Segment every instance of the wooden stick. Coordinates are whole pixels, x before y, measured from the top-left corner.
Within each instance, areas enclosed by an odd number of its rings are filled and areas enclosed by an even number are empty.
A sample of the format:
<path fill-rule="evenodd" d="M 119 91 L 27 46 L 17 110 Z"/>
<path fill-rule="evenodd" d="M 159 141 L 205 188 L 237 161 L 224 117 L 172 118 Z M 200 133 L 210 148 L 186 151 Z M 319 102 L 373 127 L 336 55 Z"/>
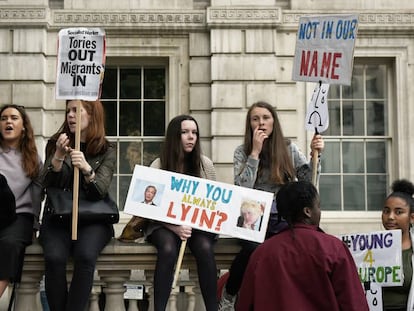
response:
<path fill-rule="evenodd" d="M 176 268 L 173 281 L 172 288 L 174 289 L 178 280 L 179 273 L 180 271 L 183 258 L 186 246 L 187 240 L 183 240 L 185 241 L 182 241 L 180 249 L 179 254 L 177 261 Z"/>
<path fill-rule="evenodd" d="M 317 189 L 317 174 L 319 158 L 319 154 L 318 150 L 314 150 L 312 154 L 312 183 Z M 316 127 L 315 128 L 315 132 L 314 136 L 318 135 L 319 133 Z"/>
<path fill-rule="evenodd" d="M 78 213 L 79 193 L 79 171 L 78 167 L 74 167 L 74 171 L 73 192 L 73 196 L 72 219 L 72 240 L 77 240 Z M 76 110 L 76 121 L 75 144 L 75 150 L 78 151 L 80 150 L 80 144 L 81 122 L 81 102 L 77 99 Z"/>
<path fill-rule="evenodd" d="M 316 149 L 313 153 L 312 160 L 312 183 L 316 188 L 317 186 L 317 171 L 318 167 L 319 153 Z"/>

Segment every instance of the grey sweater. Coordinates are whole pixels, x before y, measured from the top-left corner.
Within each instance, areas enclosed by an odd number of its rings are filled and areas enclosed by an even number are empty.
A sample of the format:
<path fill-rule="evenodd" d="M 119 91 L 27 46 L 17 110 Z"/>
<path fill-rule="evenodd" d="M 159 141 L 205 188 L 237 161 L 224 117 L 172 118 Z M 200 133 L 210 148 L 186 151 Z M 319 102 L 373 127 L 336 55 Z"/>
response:
<path fill-rule="evenodd" d="M 0 171 L 6 178 L 10 188 L 15 196 L 16 204 L 16 213 L 29 213 L 34 215 L 36 220 L 38 220 L 41 204 L 42 195 L 41 194 L 41 187 L 37 180 L 33 180 L 26 176 L 26 175 L 21 164 L 22 160 L 22 155 L 20 151 L 12 149 L 7 151 L 7 152 L 0 148 Z M 42 163 L 39 156 L 40 170 L 42 169 Z"/>
<path fill-rule="evenodd" d="M 270 181 L 270 171 L 263 171 L 260 177 L 258 174 L 258 169 L 260 161 L 247 156 L 244 151 L 243 145 L 239 145 L 235 150 L 234 155 L 234 181 L 235 185 L 261 190 L 274 193 L 276 195 L 281 186 Z M 312 177 L 312 166 L 311 161 L 308 161 L 304 155 L 294 143 L 290 143 L 288 147 L 293 163 L 293 165 L 296 171 L 296 178 L 299 180 L 304 180 L 311 181 Z M 319 177 L 320 164 L 319 163 L 317 176 Z"/>

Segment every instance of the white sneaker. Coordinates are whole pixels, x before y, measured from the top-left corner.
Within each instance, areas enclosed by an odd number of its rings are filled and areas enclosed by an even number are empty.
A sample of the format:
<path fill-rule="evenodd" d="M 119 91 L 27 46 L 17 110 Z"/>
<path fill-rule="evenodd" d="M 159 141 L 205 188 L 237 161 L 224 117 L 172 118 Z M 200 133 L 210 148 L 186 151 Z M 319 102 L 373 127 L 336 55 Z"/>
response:
<path fill-rule="evenodd" d="M 218 311 L 233 311 L 235 310 L 235 306 L 237 295 L 233 296 L 227 293 L 224 286 L 220 301 L 219 302 Z"/>

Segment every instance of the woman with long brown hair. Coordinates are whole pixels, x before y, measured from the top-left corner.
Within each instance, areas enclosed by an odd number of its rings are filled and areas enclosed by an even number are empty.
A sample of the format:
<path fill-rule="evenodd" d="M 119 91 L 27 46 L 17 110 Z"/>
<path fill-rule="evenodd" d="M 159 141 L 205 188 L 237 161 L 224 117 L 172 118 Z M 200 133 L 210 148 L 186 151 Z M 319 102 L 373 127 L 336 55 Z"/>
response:
<path fill-rule="evenodd" d="M 174 266 L 177 260 L 181 242 L 187 239 L 187 243 L 196 260 L 200 286 L 205 305 L 207 311 L 217 311 L 216 287 L 217 283 L 217 269 L 214 254 L 214 247 L 216 239 L 216 235 L 208 232 L 197 230 L 187 226 L 170 224 L 158 222 L 150 222 L 145 231 L 145 235 L 150 243 L 154 244 L 158 251 L 154 279 L 154 311 L 164 311 L 166 307 L 171 290 L 173 279 Z M 171 120 L 167 128 L 166 134 L 160 157 L 152 163 L 151 167 L 208 179 L 215 180 L 216 176 L 212 161 L 201 153 L 199 128 L 195 119 L 188 115 L 179 115 Z"/>
<path fill-rule="evenodd" d="M 281 186 L 290 181 L 299 180 L 312 181 L 312 162 L 307 160 L 296 145 L 284 137 L 278 117 L 275 109 L 267 102 L 260 101 L 255 103 L 249 108 L 246 118 L 245 127 L 244 144 L 237 147 L 234 153 L 234 181 L 236 185 L 274 193 L 274 198 L 268 224 L 266 238 L 270 237 L 286 226 L 286 222 L 278 216 L 275 197 Z M 221 297 L 219 311 L 227 311 L 234 310 L 234 306 L 250 256 L 259 244 L 255 242 L 240 240 L 242 248 L 233 261 Z M 325 143 L 320 135 L 315 135 L 311 142 L 312 156 L 317 150 L 320 155 Z"/>
<path fill-rule="evenodd" d="M 100 101 L 84 101 L 68 100 L 66 104 L 65 120 L 60 128 L 50 139 L 46 147 L 46 160 L 42 175 L 43 184 L 47 192 L 49 187 L 58 187 L 64 189 L 73 189 L 74 167 L 78 168 L 80 173 L 79 184 L 79 190 L 84 192 L 88 200 L 95 201 L 107 197 L 116 164 L 116 151 L 105 137 L 104 116 L 104 110 Z M 112 224 L 97 222 L 85 222 L 79 221 L 77 231 L 77 239 L 72 241 L 71 221 L 52 218 L 53 207 L 48 197 L 45 206 L 40 234 L 40 241 L 44 251 L 45 263 L 45 288 L 49 306 L 51 311 L 72 311 L 85 310 L 93 283 L 93 279 L 96 261 L 101 251 L 110 240 L 114 233 Z M 75 150 L 75 136 L 77 120 L 77 106 L 81 108 L 80 141 L 80 150 Z M 66 267 L 69 256 L 72 256 L 74 267 L 72 279 L 68 289 Z"/>
<path fill-rule="evenodd" d="M 0 236 L 0 298 L 10 282 L 19 282 L 24 256 L 26 246 L 32 243 L 34 229 L 37 230 L 41 199 L 41 186 L 38 179 L 42 164 L 41 158 L 38 154 L 35 142 L 34 133 L 28 114 L 23 106 L 11 105 L 4 105 L 0 111 L 0 174 L 4 176 L 7 183 L 14 196 L 16 212 L 16 217 L 8 219 L 6 223 L 1 223 Z M 4 220 L 5 215 L 1 214 L 1 219 Z"/>

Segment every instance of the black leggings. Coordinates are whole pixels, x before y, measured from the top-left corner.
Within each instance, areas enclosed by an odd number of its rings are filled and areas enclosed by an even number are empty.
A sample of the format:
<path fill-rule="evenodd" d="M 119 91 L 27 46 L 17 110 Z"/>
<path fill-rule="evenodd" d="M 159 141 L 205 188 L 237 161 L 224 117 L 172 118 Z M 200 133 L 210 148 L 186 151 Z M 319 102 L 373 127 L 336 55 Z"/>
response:
<path fill-rule="evenodd" d="M 40 234 L 40 241 L 44 250 L 45 264 L 45 288 L 49 306 L 51 311 L 77 311 L 84 310 L 88 303 L 91 289 L 93 284 L 93 280 L 96 261 L 101 251 L 110 240 L 113 235 L 113 229 L 112 225 L 101 224 L 79 225 L 77 240 L 72 242 L 70 227 L 66 224 L 53 223 L 48 216 L 44 216 Z M 69 256 L 73 257 L 74 270 L 69 290 L 67 289 L 66 267 Z"/>
<path fill-rule="evenodd" d="M 148 239 L 156 248 L 158 252 L 156 266 L 154 276 L 154 311 L 164 311 L 166 307 L 170 294 L 174 275 L 174 269 L 178 256 L 181 241 L 175 233 L 164 227 L 161 227 L 153 232 Z M 199 282 L 206 309 L 208 311 L 217 311 L 218 307 L 216 295 L 217 287 L 217 268 L 214 253 L 215 235 L 210 233 L 193 229 L 191 237 L 186 241 L 189 247 L 196 260 L 198 273 Z"/>

